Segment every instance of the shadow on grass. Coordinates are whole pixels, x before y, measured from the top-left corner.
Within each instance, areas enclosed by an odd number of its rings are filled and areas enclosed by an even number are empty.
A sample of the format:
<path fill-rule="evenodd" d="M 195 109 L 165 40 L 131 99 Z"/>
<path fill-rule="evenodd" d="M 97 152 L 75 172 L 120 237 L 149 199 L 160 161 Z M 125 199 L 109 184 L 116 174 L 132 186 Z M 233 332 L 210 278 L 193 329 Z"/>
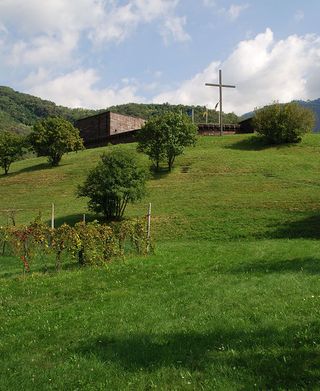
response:
<path fill-rule="evenodd" d="M 294 145 L 297 145 L 295 144 L 271 144 L 269 143 L 261 137 L 257 136 L 253 136 L 246 139 L 242 140 L 239 141 L 230 145 L 226 145 L 225 148 L 228 149 L 240 150 L 251 151 L 257 151 L 274 148 L 275 149 L 280 149 L 289 148 Z"/>
<path fill-rule="evenodd" d="M 265 149 L 270 148 L 270 144 L 269 146 L 262 138 L 255 136 L 251 136 L 251 137 L 238 141 L 230 145 L 226 145 L 225 148 L 228 149 L 240 150 L 253 151 L 257 151 Z"/>
<path fill-rule="evenodd" d="M 80 267 L 78 262 L 74 261 L 72 262 L 64 262 L 61 264 L 61 268 L 58 270 L 56 266 L 56 265 L 51 264 L 49 265 L 43 265 L 34 270 L 31 271 L 41 273 L 47 273 L 54 274 L 60 271 L 70 271 L 79 270 Z"/>
<path fill-rule="evenodd" d="M 49 169 L 52 168 L 48 162 L 44 162 L 46 163 L 41 163 L 31 166 L 23 168 L 18 171 L 15 172 L 15 174 L 25 173 L 37 171 L 45 169 Z"/>
<path fill-rule="evenodd" d="M 202 334 L 195 332 L 157 335 L 137 334 L 115 338 L 103 336 L 80 348 L 77 352 L 85 356 L 93 357 L 105 364 L 117 362 L 124 370 L 137 372 L 143 370 L 150 372 L 162 368 L 184 368 L 190 371 L 202 372 L 215 371 L 215 377 L 219 376 L 219 369 L 224 377 L 226 373 L 231 377 L 248 379 L 249 385 L 254 379 L 257 389 L 285 389 L 293 387 L 312 387 L 318 385 L 320 381 L 320 369 L 319 365 L 320 353 L 314 344 L 314 340 L 319 335 L 320 329 L 318 322 L 311 325 L 302 325 L 292 328 L 278 330 L 274 328 L 265 328 L 257 331 L 247 330 L 229 330 L 225 328 Z"/>
<path fill-rule="evenodd" d="M 159 180 L 167 177 L 170 172 L 168 168 L 164 167 L 160 167 L 157 171 L 152 167 L 150 169 L 150 175 L 152 180 Z"/>
<path fill-rule="evenodd" d="M 45 163 L 41 163 L 37 164 L 27 167 L 21 169 L 13 172 L 9 171 L 8 175 L 2 174 L 1 173 L 0 177 L 5 177 L 9 178 L 10 177 L 14 177 L 23 173 L 29 173 L 43 170 L 54 169 L 70 165 L 70 163 L 61 163 L 57 166 L 54 167 L 49 164 L 48 162 L 43 162 Z"/>
<path fill-rule="evenodd" d="M 4 173 L 0 175 L 0 177 L 8 178 L 17 176 L 18 175 L 22 173 L 25 173 L 37 171 L 50 168 L 51 167 L 47 164 L 49 163 L 41 163 L 32 166 L 23 168 L 17 171 L 12 171 L 14 172 L 9 171 L 9 172 L 6 176 Z"/>
<path fill-rule="evenodd" d="M 15 264 L 11 266 L 11 270 L 0 271 L 0 278 L 18 278 L 24 276 L 27 278 L 34 273 L 49 274 L 55 274 L 61 271 L 70 271 L 79 270 L 80 266 L 76 261 L 71 262 L 69 261 L 61 263 L 61 268 L 57 271 L 56 265 L 51 262 L 46 265 L 45 263 L 41 264 L 35 264 L 31 263 L 31 271 L 27 273 L 24 272 L 23 265 L 19 257 L 12 257 Z M 20 264 L 20 267 L 16 266 Z"/>
<path fill-rule="evenodd" d="M 65 223 L 72 226 L 79 222 L 82 222 L 84 218 L 84 214 L 81 214 L 77 213 L 79 214 L 75 214 L 64 216 L 56 217 L 55 220 L 55 228 L 59 227 Z M 85 218 L 86 222 L 94 221 L 99 219 L 99 217 L 95 215 L 90 213 L 85 213 Z M 48 220 L 47 222 L 46 220 L 46 224 L 51 225 L 51 220 Z"/>
<path fill-rule="evenodd" d="M 299 272 L 303 272 L 311 274 L 320 274 L 320 258 L 310 257 L 306 258 L 297 258 L 285 260 L 277 260 L 279 259 L 257 261 L 253 263 L 248 264 L 244 264 L 238 267 L 234 268 L 230 270 L 232 274 L 235 273 L 284 273 L 291 272 L 295 273 Z"/>
<path fill-rule="evenodd" d="M 59 227 L 65 223 L 71 226 L 73 226 L 77 223 L 82 222 L 84 221 L 84 214 L 82 213 L 83 214 L 77 213 L 79 214 L 75 214 L 64 216 L 62 216 L 55 218 L 55 228 Z M 85 222 L 90 222 L 97 221 L 101 224 L 105 224 L 110 225 L 108 224 L 116 223 L 127 220 L 129 218 L 127 217 L 123 217 L 119 219 L 107 219 L 100 215 L 95 214 L 86 212 L 85 215 Z M 51 220 L 47 220 L 45 224 L 51 225 Z"/>
<path fill-rule="evenodd" d="M 272 237 L 278 239 L 282 239 L 286 238 L 291 239 L 320 239 L 320 214 L 316 214 L 300 220 L 292 222 L 288 222 L 278 226 L 276 230 L 272 233 Z"/>

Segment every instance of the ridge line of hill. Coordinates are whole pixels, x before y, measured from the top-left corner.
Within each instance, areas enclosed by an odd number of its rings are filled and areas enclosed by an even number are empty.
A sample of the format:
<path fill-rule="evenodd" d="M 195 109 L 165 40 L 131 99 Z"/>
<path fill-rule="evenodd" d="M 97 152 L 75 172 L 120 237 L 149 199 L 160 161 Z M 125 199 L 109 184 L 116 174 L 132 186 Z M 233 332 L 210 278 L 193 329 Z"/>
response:
<path fill-rule="evenodd" d="M 30 132 L 31 128 L 35 122 L 48 116 L 60 116 L 68 120 L 73 123 L 77 120 L 100 112 L 109 110 L 121 114 L 139 117 L 147 119 L 155 115 L 160 115 L 166 111 L 181 111 L 187 113 L 192 108 L 194 108 L 194 116 L 196 124 L 205 122 L 205 113 L 207 109 L 203 106 L 172 105 L 168 103 L 159 104 L 151 103 L 131 103 L 116 105 L 95 110 L 83 108 L 69 108 L 64 106 L 58 105 L 51 101 L 47 100 L 28 94 L 16 91 L 10 87 L 4 86 L 0 86 L 0 131 L 5 130 L 21 134 L 26 134 Z M 316 116 L 316 124 L 315 129 L 320 131 L 320 98 L 318 99 L 305 101 L 297 100 L 299 104 L 312 110 Z M 225 123 L 233 124 L 239 122 L 239 117 L 233 113 L 223 113 Z M 208 108 L 208 123 L 218 123 L 218 112 Z"/>
<path fill-rule="evenodd" d="M 44 117 L 57 115 L 62 117 L 73 123 L 77 120 L 100 112 L 109 110 L 121 114 L 139 117 L 147 119 L 155 115 L 159 115 L 166 111 L 181 111 L 186 113 L 192 106 L 195 110 L 195 123 L 205 122 L 205 114 L 206 108 L 201 106 L 172 105 L 167 103 L 161 104 L 156 104 L 130 103 L 102 108 L 97 110 L 81 108 L 71 108 L 65 107 L 29 94 L 18 92 L 9 87 L 4 86 L 0 86 L 0 131 L 7 130 L 17 133 L 23 134 L 27 134 L 35 122 Z M 238 116 L 233 113 L 224 114 L 224 121 L 233 124 L 238 122 Z M 208 118 L 209 122 L 218 122 L 218 113 L 214 110 L 208 110 Z"/>

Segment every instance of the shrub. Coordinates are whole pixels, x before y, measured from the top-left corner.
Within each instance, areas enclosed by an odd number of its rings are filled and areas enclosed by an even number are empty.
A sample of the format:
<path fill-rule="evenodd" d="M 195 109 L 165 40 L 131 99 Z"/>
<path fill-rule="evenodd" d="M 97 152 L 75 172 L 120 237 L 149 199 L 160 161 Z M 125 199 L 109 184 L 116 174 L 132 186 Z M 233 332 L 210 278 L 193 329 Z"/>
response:
<path fill-rule="evenodd" d="M 297 143 L 301 141 L 301 136 L 308 132 L 312 131 L 315 123 L 315 118 L 312 111 L 301 106 L 297 103 L 294 102 L 286 104 L 275 103 L 255 110 L 254 125 L 256 132 L 265 138 L 268 143 L 272 144 Z"/>
<path fill-rule="evenodd" d="M 142 198 L 145 193 L 145 185 L 147 177 L 147 170 L 139 165 L 135 156 L 131 153 L 123 151 L 119 149 L 115 149 L 101 156 L 101 161 L 89 174 L 83 185 L 78 187 L 78 196 L 89 197 L 88 205 L 89 209 L 104 216 L 108 220 L 119 220 L 123 215 L 128 202 L 133 202 Z"/>

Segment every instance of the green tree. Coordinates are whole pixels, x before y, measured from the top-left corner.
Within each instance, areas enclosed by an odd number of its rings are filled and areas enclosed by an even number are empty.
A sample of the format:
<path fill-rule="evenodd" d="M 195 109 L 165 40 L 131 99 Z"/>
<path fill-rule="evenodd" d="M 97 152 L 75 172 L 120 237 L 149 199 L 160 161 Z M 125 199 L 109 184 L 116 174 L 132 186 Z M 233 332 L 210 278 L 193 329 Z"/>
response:
<path fill-rule="evenodd" d="M 24 139 L 23 137 L 7 131 L 0 131 L 0 164 L 4 171 L 6 176 L 9 171 L 10 165 L 21 157 L 23 153 Z"/>
<path fill-rule="evenodd" d="M 79 135 L 79 131 L 68 121 L 59 117 L 49 117 L 38 122 L 33 126 L 33 130 L 28 137 L 28 139 L 32 147 L 38 156 L 47 156 L 49 161 L 52 166 L 57 166 L 61 160 L 63 154 L 72 151 L 83 149 L 83 142 Z"/>
<path fill-rule="evenodd" d="M 147 172 L 146 168 L 139 165 L 135 155 L 119 149 L 115 149 L 110 152 L 102 155 L 101 160 L 95 168 L 91 170 L 83 185 L 79 186 L 78 191 L 78 196 L 89 197 L 88 206 L 90 210 L 103 215 L 106 219 L 120 219 L 123 215 L 128 202 L 133 202 L 142 198 L 145 193 L 145 185 L 147 177 Z"/>
<path fill-rule="evenodd" d="M 254 125 L 256 132 L 265 138 L 268 143 L 272 144 L 293 143 L 297 143 L 301 141 L 301 137 L 306 133 L 312 131 L 315 123 L 315 117 L 312 111 L 303 107 L 297 103 L 292 102 L 286 104 L 274 103 L 255 110 Z"/>
<path fill-rule="evenodd" d="M 162 115 L 152 118 L 147 122 L 138 134 L 138 151 L 146 153 L 153 162 L 157 170 L 161 161 L 166 161 L 169 169 L 171 170 L 175 160 L 175 158 L 183 153 L 186 146 L 194 145 L 196 140 L 197 130 L 197 126 L 193 124 L 187 116 L 179 113 L 167 112 Z"/>

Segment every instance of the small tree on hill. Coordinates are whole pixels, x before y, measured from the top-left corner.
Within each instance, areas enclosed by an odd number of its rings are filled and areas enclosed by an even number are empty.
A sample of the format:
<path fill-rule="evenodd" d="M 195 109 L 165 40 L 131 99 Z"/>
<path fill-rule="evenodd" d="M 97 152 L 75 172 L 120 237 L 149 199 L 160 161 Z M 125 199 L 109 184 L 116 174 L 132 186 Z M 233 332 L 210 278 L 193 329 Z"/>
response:
<path fill-rule="evenodd" d="M 133 154 L 116 149 L 101 156 L 101 162 L 95 168 L 91 170 L 83 185 L 78 187 L 78 196 L 89 197 L 88 206 L 90 210 L 103 215 L 106 219 L 120 219 L 123 215 L 128 202 L 133 202 L 142 198 L 145 193 L 145 185 L 147 177 L 147 172 L 145 168 L 140 166 Z"/>
<path fill-rule="evenodd" d="M 62 157 L 65 153 L 78 150 L 83 149 L 83 142 L 79 135 L 79 131 L 68 121 L 59 117 L 49 117 L 38 122 L 34 125 L 32 133 L 29 135 L 28 139 L 32 147 L 38 156 L 47 156 L 49 161 L 52 166 L 57 166 L 61 160 Z"/>
<path fill-rule="evenodd" d="M 13 162 L 19 159 L 23 155 L 24 138 L 20 136 L 10 132 L 6 131 L 2 131 L 0 134 L 0 164 L 4 171 L 6 176 L 8 174 L 10 166 Z"/>
<path fill-rule="evenodd" d="M 301 137 L 306 133 L 312 131 L 315 123 L 315 117 L 312 111 L 299 105 L 298 103 L 293 102 L 286 104 L 275 103 L 255 110 L 254 127 L 258 134 L 264 137 L 268 143 L 274 144 L 291 143 L 297 143 L 301 141 Z"/>
<path fill-rule="evenodd" d="M 187 116 L 177 113 L 168 112 L 164 114 L 153 118 L 148 121 L 141 130 L 138 135 L 138 151 L 146 153 L 153 162 L 157 170 L 161 161 L 166 161 L 168 165 L 169 170 L 171 170 L 175 160 L 175 158 L 183 153 L 186 146 L 194 145 L 196 140 L 197 128 L 190 120 Z"/>

